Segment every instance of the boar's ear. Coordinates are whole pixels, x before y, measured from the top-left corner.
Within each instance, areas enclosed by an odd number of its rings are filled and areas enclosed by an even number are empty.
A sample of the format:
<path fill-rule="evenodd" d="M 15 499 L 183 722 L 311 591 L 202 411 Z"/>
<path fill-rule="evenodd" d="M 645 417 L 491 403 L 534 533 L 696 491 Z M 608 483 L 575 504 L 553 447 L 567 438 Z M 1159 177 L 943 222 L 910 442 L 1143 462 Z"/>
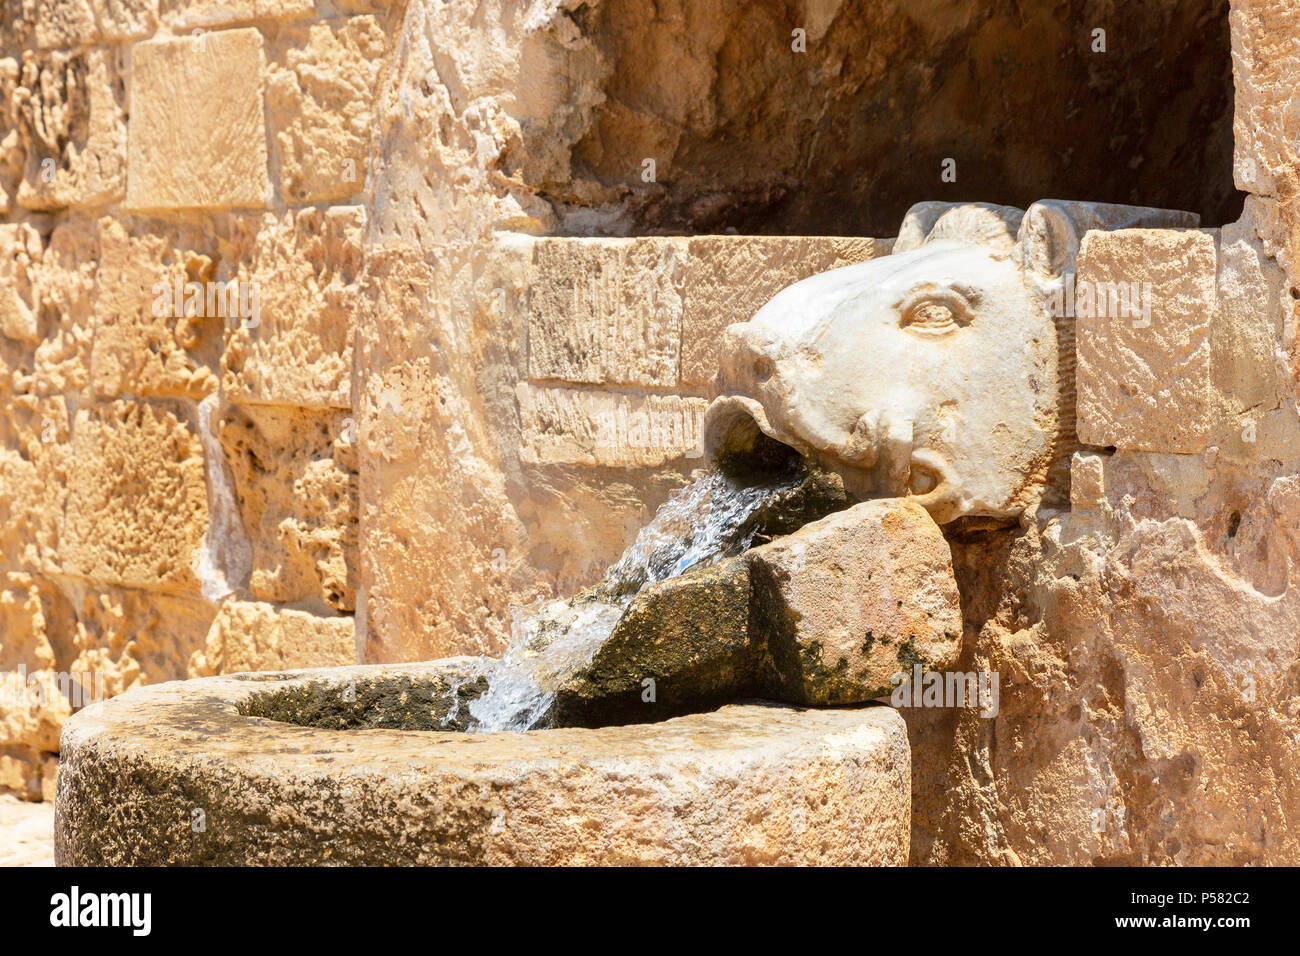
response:
<path fill-rule="evenodd" d="M 1195 228 L 1199 223 L 1199 217 L 1194 213 L 1156 208 L 1074 201 L 1042 200 L 1030 205 L 1021 223 L 1018 239 L 1024 271 L 1047 277 L 1056 277 L 1073 271 L 1081 240 L 1088 230 L 1114 230 L 1128 228 Z"/>
<path fill-rule="evenodd" d="M 920 247 L 940 217 L 946 212 L 962 204 L 958 203 L 938 201 L 928 201 L 913 204 L 905 215 L 892 250 L 895 253 L 911 251 Z"/>
<path fill-rule="evenodd" d="M 914 204 L 905 215 L 892 251 L 897 253 L 914 250 L 929 242 L 947 239 L 988 247 L 996 252 L 1009 254 L 1014 246 L 1023 211 L 1018 208 L 979 202 L 951 202 L 931 201 Z"/>

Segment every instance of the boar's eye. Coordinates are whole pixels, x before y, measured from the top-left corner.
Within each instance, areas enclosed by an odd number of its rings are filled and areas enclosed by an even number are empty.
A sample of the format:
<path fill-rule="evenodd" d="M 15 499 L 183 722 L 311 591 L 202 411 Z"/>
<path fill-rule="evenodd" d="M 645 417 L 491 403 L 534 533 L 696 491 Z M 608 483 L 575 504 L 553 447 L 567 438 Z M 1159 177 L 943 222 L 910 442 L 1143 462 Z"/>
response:
<path fill-rule="evenodd" d="M 969 305 L 957 295 L 927 294 L 917 297 L 902 310 L 901 326 L 919 333 L 938 335 L 949 333 L 969 324 L 971 316 Z"/>

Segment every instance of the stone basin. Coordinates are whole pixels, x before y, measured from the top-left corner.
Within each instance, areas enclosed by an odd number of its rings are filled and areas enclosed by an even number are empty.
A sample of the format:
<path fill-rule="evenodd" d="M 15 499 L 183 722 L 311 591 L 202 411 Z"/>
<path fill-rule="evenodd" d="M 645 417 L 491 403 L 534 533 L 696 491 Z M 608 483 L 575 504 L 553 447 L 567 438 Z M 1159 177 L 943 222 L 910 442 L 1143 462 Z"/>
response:
<path fill-rule="evenodd" d="M 426 663 L 364 666 L 222 676 L 141 687 L 84 709 L 64 724 L 57 798 L 56 853 L 60 865 L 815 864 L 905 865 L 909 854 L 910 754 L 903 719 L 888 706 L 812 710 L 750 701 L 657 723 L 480 734 L 424 729 L 453 709 L 447 679 L 466 673 L 467 658 Z"/>

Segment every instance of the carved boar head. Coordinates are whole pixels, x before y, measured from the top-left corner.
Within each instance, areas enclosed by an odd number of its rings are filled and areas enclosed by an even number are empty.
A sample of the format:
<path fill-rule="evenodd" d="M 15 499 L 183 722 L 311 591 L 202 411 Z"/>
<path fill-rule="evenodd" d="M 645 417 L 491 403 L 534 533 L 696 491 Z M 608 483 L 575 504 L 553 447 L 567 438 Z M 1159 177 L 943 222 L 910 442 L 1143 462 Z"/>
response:
<path fill-rule="evenodd" d="M 720 393 L 705 417 L 705 452 L 714 460 L 743 454 L 762 434 L 813 458 L 841 475 L 849 491 L 859 497 L 915 495 L 939 523 L 970 515 L 1010 520 L 1043 489 L 1074 448 L 1073 319 L 1053 314 L 1051 303 L 1074 264 L 1080 239 L 1087 229 L 1195 226 L 1191 213 L 1113 205 L 1042 201 L 1025 210 L 981 204 L 923 203 L 909 210 L 891 255 L 809 277 L 781 291 L 748 321 L 727 328 L 717 383 Z"/>

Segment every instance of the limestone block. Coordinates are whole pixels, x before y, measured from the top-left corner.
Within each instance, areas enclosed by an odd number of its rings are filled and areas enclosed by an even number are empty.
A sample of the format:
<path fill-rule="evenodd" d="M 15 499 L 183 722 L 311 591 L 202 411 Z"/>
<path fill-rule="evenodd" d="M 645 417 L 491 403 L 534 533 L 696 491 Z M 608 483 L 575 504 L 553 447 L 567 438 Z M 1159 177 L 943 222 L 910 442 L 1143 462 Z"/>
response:
<path fill-rule="evenodd" d="M 1292 44 L 1277 42 L 1276 38 L 1300 35 L 1300 7 L 1261 0 L 1241 0 L 1232 4 L 1229 12 L 1234 86 L 1234 181 L 1239 188 L 1262 196 L 1277 195 L 1278 178 L 1287 176 L 1294 160 L 1293 145 L 1300 133 L 1293 104 L 1293 78 L 1300 67 L 1300 53 Z"/>
<path fill-rule="evenodd" d="M 355 314 L 358 309 L 357 279 L 361 269 L 361 241 L 366 217 L 361 206 L 337 206 L 326 209 L 305 209 L 280 215 L 264 214 L 254 228 L 243 253 L 241 270 L 256 291 L 258 310 L 256 321 L 228 323 L 222 355 L 223 392 L 229 400 L 242 404 L 294 405 L 305 408 L 349 408 L 352 404 L 351 385 Z"/>
<path fill-rule="evenodd" d="M 522 431 L 520 455 L 527 464 L 573 464 L 621 467 L 657 467 L 678 459 L 698 459 L 702 456 L 701 427 L 708 402 L 701 398 L 673 395 L 625 395 L 616 392 L 537 386 L 521 382 L 517 388 Z"/>
<path fill-rule="evenodd" d="M 350 616 L 322 617 L 297 609 L 279 607 L 264 603 L 232 599 L 222 602 L 207 636 L 202 663 L 196 672 L 206 675 L 344 665 L 356 662 L 353 620 Z"/>
<path fill-rule="evenodd" d="M 549 239 L 536 242 L 534 263 L 535 277 L 528 304 L 528 370 L 531 380 L 554 380 L 577 384 L 603 384 L 674 387 L 678 384 L 682 306 L 681 287 L 686 271 L 686 240 L 642 238 L 638 239 Z"/>
<path fill-rule="evenodd" d="M 355 607 L 357 564 L 357 481 L 352 422 L 344 413 L 269 406 L 233 406 L 222 419 L 219 434 L 233 478 L 244 527 L 253 544 L 250 590 L 256 599 L 283 603 L 314 602 L 322 609 L 350 611 Z"/>
<path fill-rule="evenodd" d="M 880 499 L 863 503 L 805 526 L 798 532 L 748 552 L 759 625 L 765 629 L 783 700 L 811 704 L 859 702 L 890 693 L 919 664 L 924 671 L 940 671 L 955 663 L 961 647 L 962 620 L 950 549 L 934 520 L 919 504 L 907 499 Z"/>
<path fill-rule="evenodd" d="M 686 386 L 706 386 L 717 372 L 722 333 L 729 324 L 748 321 L 767 301 L 784 288 L 811 275 L 889 254 L 893 240 L 862 238 L 714 235 L 690 238 L 683 296 L 685 300 L 682 322 L 681 381 Z"/>
<path fill-rule="evenodd" d="M 280 192 L 287 203 L 295 204 L 345 199 L 361 192 L 365 181 L 375 82 L 387 48 L 385 33 L 374 17 L 361 16 L 334 23 L 318 23 L 282 32 L 269 56 L 267 94 L 279 147 Z"/>
<path fill-rule="evenodd" d="M 68 219 L 56 226 L 44 251 L 39 274 L 40 301 L 46 318 L 41 329 L 41 340 L 34 350 L 31 389 L 40 394 L 83 391 L 90 382 L 95 326 L 94 293 L 99 251 L 95 225 L 88 219 Z"/>
<path fill-rule="evenodd" d="M 9 398 L 7 411 L 0 419 L 0 559 L 7 566 L 52 574 L 61 569 L 60 525 L 66 502 L 69 470 L 73 465 L 70 444 L 70 420 L 67 400 L 60 396 L 42 398 L 29 395 L 16 395 Z"/>
<path fill-rule="evenodd" d="M 193 566 L 207 524 L 208 508 L 202 445 L 186 418 L 167 406 L 134 401 L 118 400 L 78 407 L 73 428 L 72 453 L 77 465 L 69 473 L 67 506 L 60 550 L 67 573 L 99 582 L 160 591 L 193 591 L 199 586 Z"/>
<path fill-rule="evenodd" d="M 1209 408 L 1210 330 L 1217 306 L 1215 236 L 1199 231 L 1141 229 L 1086 233 L 1080 250 L 1077 285 L 1097 291 L 1095 308 L 1079 308 L 1077 319 L 1077 432 L 1082 443 L 1135 450 L 1196 453 L 1205 448 Z M 1114 298 L 1099 291 L 1121 283 L 1131 290 L 1140 283 L 1141 315 L 1121 314 Z M 1102 298 L 1109 300 L 1100 316 Z"/>
<path fill-rule="evenodd" d="M 106 217 L 98 225 L 99 255 L 94 297 L 95 331 L 92 355 L 92 378 L 95 395 L 104 399 L 123 395 L 201 399 L 218 388 L 216 370 L 226 318 L 220 315 L 228 299 L 214 294 L 210 303 L 206 291 L 218 281 L 213 257 L 192 247 L 203 241 L 190 230 L 188 237 L 171 230 L 138 230 Z M 179 291 L 190 281 L 201 283 L 203 299 L 191 312 Z"/>
<path fill-rule="evenodd" d="M 12 99 L 19 140 L 25 157 L 23 177 L 18 186 L 17 202 L 28 209 L 50 211 L 76 206 L 97 206 L 121 199 L 126 181 L 127 110 L 125 53 L 119 48 L 96 48 L 77 52 L 25 53 Z"/>
<path fill-rule="evenodd" d="M 191 33 L 195 29 L 209 30 L 251 20 L 289 20 L 312 16 L 315 9 L 314 0 L 161 0 L 162 21 L 175 32 Z M 338 4 L 331 3 L 329 7 L 338 9 Z"/>
<path fill-rule="evenodd" d="M 510 495 L 527 496 L 530 483 L 509 460 L 520 443 L 514 387 L 524 370 L 524 309 L 511 305 L 525 289 L 532 243 L 509 242 L 489 247 L 442 247 L 432 255 L 396 246 L 367 253 L 367 283 L 358 322 L 358 386 L 357 429 L 361 492 L 360 534 L 365 596 L 365 648 L 368 661 L 415 660 L 460 653 L 500 653 L 505 647 L 510 603 L 527 596 L 534 579 L 525 554 L 523 526 Z M 510 301 L 500 307 L 494 289 L 502 289 Z"/>
<path fill-rule="evenodd" d="M 1083 512 L 1094 512 L 1099 510 L 1106 504 L 1105 481 L 1105 458 L 1101 455 L 1086 453 L 1076 453 L 1072 456 L 1070 478 L 1070 503 L 1073 510 Z"/>
<path fill-rule="evenodd" d="M 1288 459 L 1300 446 L 1300 427 L 1285 362 L 1287 337 L 1285 323 L 1291 300 L 1285 274 L 1259 237 L 1261 221 L 1269 215 L 1271 202 L 1249 196 L 1240 221 L 1223 226 L 1220 237 L 1217 282 L 1218 313 L 1211 330 L 1210 378 L 1215 404 L 1210 441 L 1219 453 L 1241 462 L 1264 458 Z"/>
<path fill-rule="evenodd" d="M 130 175 L 126 198 L 127 206 L 135 209 L 265 207 L 269 193 L 263 89 L 263 38 L 259 29 L 247 28 L 203 33 L 198 36 L 142 42 L 133 46 L 129 143 Z"/>
<path fill-rule="evenodd" d="M 28 224 L 0 225 L 0 392 L 44 394 L 81 391 L 89 381 L 91 339 L 93 335 L 92 298 L 98 250 L 92 223 L 72 217 L 59 223 L 49 236 L 48 245 L 35 228 Z"/>
<path fill-rule="evenodd" d="M 20 60 L 15 57 L 0 57 L 0 214 L 9 214 L 15 203 L 20 183 L 24 175 L 26 160 L 24 140 L 14 95 L 20 86 L 21 69 Z"/>
<path fill-rule="evenodd" d="M 37 46 L 42 49 L 79 47 L 111 41 L 143 38 L 152 35 L 158 24 L 159 0 L 36 0 L 34 29 Z"/>

